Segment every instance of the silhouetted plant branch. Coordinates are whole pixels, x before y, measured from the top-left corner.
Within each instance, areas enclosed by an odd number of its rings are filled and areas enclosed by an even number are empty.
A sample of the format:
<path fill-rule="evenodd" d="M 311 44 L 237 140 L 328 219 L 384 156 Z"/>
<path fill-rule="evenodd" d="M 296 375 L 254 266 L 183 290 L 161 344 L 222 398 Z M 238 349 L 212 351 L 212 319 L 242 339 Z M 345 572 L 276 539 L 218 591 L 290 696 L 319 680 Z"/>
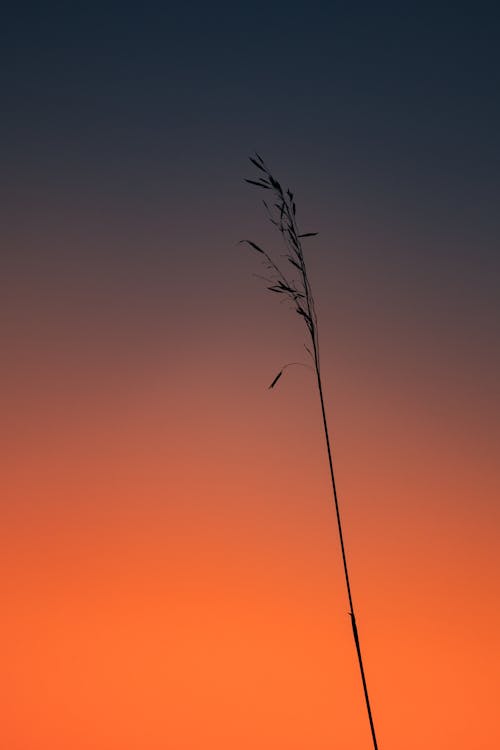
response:
<path fill-rule="evenodd" d="M 332 453 L 325 407 L 320 365 L 318 327 L 313 295 L 308 277 L 302 244 L 303 239 L 315 236 L 316 232 L 300 232 L 297 223 L 294 195 L 289 189 L 284 190 L 279 182 L 272 174 L 261 157 L 257 154 L 249 159 L 258 171 L 255 179 L 246 179 L 245 181 L 266 191 L 270 197 L 269 201 L 263 201 L 269 220 L 280 231 L 286 250 L 280 261 L 275 260 L 272 254 L 251 240 L 241 240 L 261 256 L 268 275 L 264 277 L 270 291 L 290 301 L 297 314 L 302 318 L 306 326 L 312 349 L 306 348 L 312 358 L 318 389 L 333 495 L 345 581 L 350 611 L 351 625 L 360 672 L 374 750 L 378 750 L 377 742 L 364 668 L 351 588 L 339 505 L 334 474 Z M 274 388 L 286 368 L 282 368 L 268 387 Z"/>

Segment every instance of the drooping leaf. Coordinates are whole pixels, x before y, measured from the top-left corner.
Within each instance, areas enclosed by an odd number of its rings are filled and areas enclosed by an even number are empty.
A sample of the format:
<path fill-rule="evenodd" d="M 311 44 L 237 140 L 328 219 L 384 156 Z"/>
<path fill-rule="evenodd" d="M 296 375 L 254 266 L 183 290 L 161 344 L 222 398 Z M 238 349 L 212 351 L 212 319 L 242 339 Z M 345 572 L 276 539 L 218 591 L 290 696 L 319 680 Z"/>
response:
<path fill-rule="evenodd" d="M 268 388 L 271 389 L 275 386 L 278 380 L 279 380 L 283 373 L 283 370 L 281 370 L 277 375 L 269 386 Z"/>

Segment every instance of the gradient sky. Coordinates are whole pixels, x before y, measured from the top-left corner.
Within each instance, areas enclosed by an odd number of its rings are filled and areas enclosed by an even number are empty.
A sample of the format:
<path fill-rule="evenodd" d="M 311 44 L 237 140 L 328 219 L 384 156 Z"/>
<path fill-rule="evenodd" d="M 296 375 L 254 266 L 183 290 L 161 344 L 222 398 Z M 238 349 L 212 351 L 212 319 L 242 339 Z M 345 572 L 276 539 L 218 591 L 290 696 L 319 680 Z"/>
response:
<path fill-rule="evenodd" d="M 319 317 L 324 381 L 354 594 L 380 750 L 496 750 L 500 745 L 498 714 L 500 583 L 498 451 L 500 445 L 499 372 L 500 14 L 490 5 L 331 3 L 123 4 L 24 5 L 4 11 L 0 31 L 1 118 L 2 456 L 0 548 L 2 616 L 1 746 L 7 750 L 362 750 L 371 746 L 351 636 L 315 384 L 306 368 L 290 368 L 273 392 L 266 388 L 284 363 L 304 359 L 304 329 L 251 274 L 260 271 L 257 260 L 238 240 L 273 241 L 257 194 L 242 179 L 252 174 L 246 158 L 256 149 L 296 194 L 300 226 L 321 233 L 306 248 Z"/>

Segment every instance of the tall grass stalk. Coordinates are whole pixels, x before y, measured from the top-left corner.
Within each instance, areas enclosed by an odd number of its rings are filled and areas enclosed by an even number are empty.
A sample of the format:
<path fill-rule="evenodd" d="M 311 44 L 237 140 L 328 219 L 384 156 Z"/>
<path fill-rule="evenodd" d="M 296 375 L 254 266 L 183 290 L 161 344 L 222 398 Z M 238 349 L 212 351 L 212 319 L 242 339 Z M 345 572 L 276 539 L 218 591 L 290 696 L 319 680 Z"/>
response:
<path fill-rule="evenodd" d="M 250 240 L 242 240 L 260 256 L 266 270 L 265 280 L 270 291 L 291 302 L 292 308 L 305 323 L 310 344 L 306 349 L 311 358 L 315 374 L 321 409 L 321 413 L 329 467 L 337 525 L 352 631 L 374 749 L 378 750 L 378 746 L 365 673 L 352 593 L 339 504 L 333 466 L 332 452 L 326 413 L 321 374 L 317 316 L 302 245 L 304 239 L 316 236 L 316 232 L 300 232 L 297 221 L 295 199 L 290 189 L 284 190 L 279 182 L 272 174 L 261 157 L 256 153 L 250 160 L 257 171 L 254 179 L 246 179 L 245 181 L 263 190 L 268 200 L 263 201 L 269 219 L 281 235 L 286 251 L 278 256 Z M 274 388 L 283 373 L 284 367 L 277 375 L 269 387 Z"/>

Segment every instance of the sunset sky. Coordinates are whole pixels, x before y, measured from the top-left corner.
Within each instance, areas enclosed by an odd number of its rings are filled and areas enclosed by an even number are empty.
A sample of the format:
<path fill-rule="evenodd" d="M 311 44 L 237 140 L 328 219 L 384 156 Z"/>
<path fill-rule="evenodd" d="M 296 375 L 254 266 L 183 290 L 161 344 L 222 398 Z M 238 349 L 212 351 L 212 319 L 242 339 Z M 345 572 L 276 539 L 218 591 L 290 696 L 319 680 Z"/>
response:
<path fill-rule="evenodd" d="M 0 25 L 1 141 L 0 205 L 2 342 L 1 616 L 0 748 L 8 750 L 366 750 L 372 747 L 351 633 L 317 394 L 309 369 L 290 367 L 273 391 L 267 387 L 284 363 L 307 360 L 302 322 L 264 289 L 258 259 L 239 240 L 276 244 L 257 192 L 242 180 L 253 175 L 247 157 L 257 150 L 296 196 L 300 228 L 320 233 L 305 246 L 318 314 L 325 393 L 353 592 L 380 750 L 499 750 L 498 681 L 500 662 L 499 344 L 500 324 L 500 83 L 499 12 L 484 4 L 454 7 L 445 3 L 270 3 L 20 4 L 5 11 Z"/>

